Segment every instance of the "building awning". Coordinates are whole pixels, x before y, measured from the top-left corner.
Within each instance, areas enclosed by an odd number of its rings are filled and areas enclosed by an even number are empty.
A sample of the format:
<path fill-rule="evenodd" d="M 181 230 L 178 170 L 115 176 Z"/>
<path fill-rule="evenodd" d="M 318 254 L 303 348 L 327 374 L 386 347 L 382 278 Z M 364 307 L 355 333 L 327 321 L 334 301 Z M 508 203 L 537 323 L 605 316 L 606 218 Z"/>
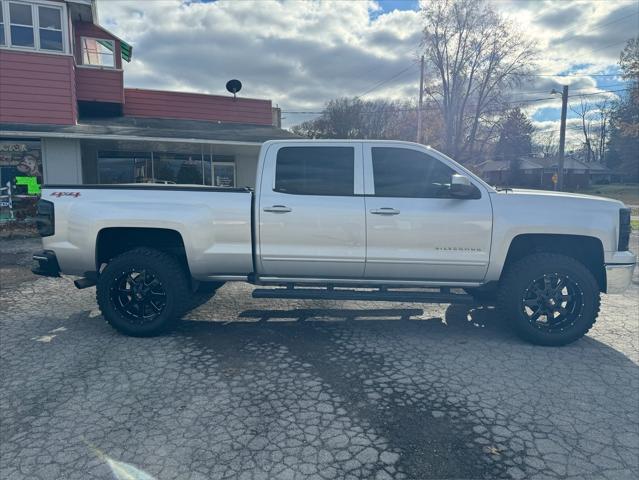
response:
<path fill-rule="evenodd" d="M 272 126 L 170 119 L 119 117 L 104 119 L 84 119 L 75 125 L 15 124 L 0 123 L 0 137 L 62 138 L 130 140 L 142 140 L 189 143 L 211 143 L 257 145 L 269 140 L 300 138 L 289 131 Z"/>
<path fill-rule="evenodd" d="M 122 40 L 120 44 L 121 48 L 121 56 L 124 61 L 129 62 L 131 61 L 133 47 L 129 44 L 123 41 Z"/>
<path fill-rule="evenodd" d="M 132 51 L 133 47 L 129 44 L 122 40 L 118 39 L 120 43 L 121 56 L 126 62 L 130 62 L 132 57 Z M 114 49 L 113 44 L 108 41 L 103 41 L 97 38 L 97 42 L 112 52 Z"/>

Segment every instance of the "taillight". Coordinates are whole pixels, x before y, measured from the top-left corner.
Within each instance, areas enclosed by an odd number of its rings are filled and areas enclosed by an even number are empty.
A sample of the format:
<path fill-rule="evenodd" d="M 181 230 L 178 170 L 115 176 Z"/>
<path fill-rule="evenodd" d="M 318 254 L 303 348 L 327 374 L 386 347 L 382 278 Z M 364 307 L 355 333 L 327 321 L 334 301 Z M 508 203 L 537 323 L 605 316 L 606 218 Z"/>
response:
<path fill-rule="evenodd" d="M 41 237 L 45 237 L 54 235 L 55 231 L 54 204 L 49 201 L 40 199 L 37 204 L 36 217 L 36 225 L 38 232 Z"/>
<path fill-rule="evenodd" d="M 631 211 L 629 208 L 619 209 L 619 230 L 618 251 L 627 251 L 629 248 L 629 242 L 631 230 Z"/>

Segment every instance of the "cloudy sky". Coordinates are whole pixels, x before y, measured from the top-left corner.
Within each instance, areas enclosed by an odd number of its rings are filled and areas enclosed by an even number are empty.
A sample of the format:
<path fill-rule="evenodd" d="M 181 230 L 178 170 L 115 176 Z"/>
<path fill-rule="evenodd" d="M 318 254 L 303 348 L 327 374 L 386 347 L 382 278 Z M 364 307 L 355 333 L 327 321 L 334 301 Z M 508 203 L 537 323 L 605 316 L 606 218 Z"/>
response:
<path fill-rule="evenodd" d="M 333 2 L 246 0 L 221 1 L 167 0 L 98 0 L 100 23 L 134 46 L 134 60 L 126 66 L 126 86 L 224 94 L 226 80 L 237 77 L 245 84 L 241 95 L 257 98 L 268 98 L 284 110 L 284 126 L 290 126 L 317 115 L 301 113 L 319 111 L 327 101 L 338 96 L 361 96 L 365 99 L 383 98 L 416 99 L 418 92 L 419 70 L 415 60 L 418 56 L 421 27 L 418 0 L 337 1 Z M 639 34 L 639 2 L 635 0 L 493 0 L 495 7 L 515 24 L 517 29 L 534 40 L 539 48 L 538 75 L 512 95 L 513 100 L 528 100 L 522 105 L 542 132 L 558 128 L 560 99 L 536 100 L 551 97 L 548 92 L 562 84 L 569 84 L 573 102 L 578 102 L 577 94 L 603 93 L 587 96 L 589 100 L 616 97 L 625 86 L 618 74 L 617 63 L 620 51 L 628 39 Z M 577 137 L 576 120 L 571 112 L 568 129 Z"/>

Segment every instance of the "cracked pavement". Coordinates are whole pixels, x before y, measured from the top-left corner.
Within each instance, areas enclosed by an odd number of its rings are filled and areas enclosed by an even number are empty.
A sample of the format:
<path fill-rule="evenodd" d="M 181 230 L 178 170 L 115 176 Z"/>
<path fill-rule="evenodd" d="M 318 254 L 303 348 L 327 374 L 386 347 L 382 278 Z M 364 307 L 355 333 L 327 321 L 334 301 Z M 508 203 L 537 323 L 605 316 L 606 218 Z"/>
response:
<path fill-rule="evenodd" d="M 543 479 L 630 479 L 639 477 L 639 273 L 625 295 L 604 296 L 599 320 L 586 338 L 563 348 L 542 348 L 519 341 L 493 310 L 466 306 L 315 301 L 261 300 L 250 298 L 251 286 L 227 283 L 211 300 L 190 313 L 173 333 L 159 338 L 139 339 L 120 336 L 105 323 L 97 311 L 94 289 L 77 291 L 69 280 L 37 278 L 21 271 L 20 255 L 39 248 L 37 240 L 3 241 L 0 250 L 10 253 L 0 273 L 0 479 L 111 479 L 114 471 L 136 468 L 157 480 L 182 479 Z"/>

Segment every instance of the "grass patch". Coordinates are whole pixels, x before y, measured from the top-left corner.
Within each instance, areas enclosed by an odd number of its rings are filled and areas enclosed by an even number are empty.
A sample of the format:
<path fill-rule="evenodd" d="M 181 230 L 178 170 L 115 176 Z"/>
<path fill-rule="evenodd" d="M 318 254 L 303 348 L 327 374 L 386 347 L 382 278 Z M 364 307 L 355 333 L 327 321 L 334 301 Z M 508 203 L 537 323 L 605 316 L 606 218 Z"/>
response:
<path fill-rule="evenodd" d="M 620 184 L 600 185 L 596 185 L 580 190 L 575 193 L 581 193 L 606 197 L 615 199 L 623 202 L 627 205 L 632 205 L 639 206 L 639 184 L 633 183 L 635 184 Z"/>

